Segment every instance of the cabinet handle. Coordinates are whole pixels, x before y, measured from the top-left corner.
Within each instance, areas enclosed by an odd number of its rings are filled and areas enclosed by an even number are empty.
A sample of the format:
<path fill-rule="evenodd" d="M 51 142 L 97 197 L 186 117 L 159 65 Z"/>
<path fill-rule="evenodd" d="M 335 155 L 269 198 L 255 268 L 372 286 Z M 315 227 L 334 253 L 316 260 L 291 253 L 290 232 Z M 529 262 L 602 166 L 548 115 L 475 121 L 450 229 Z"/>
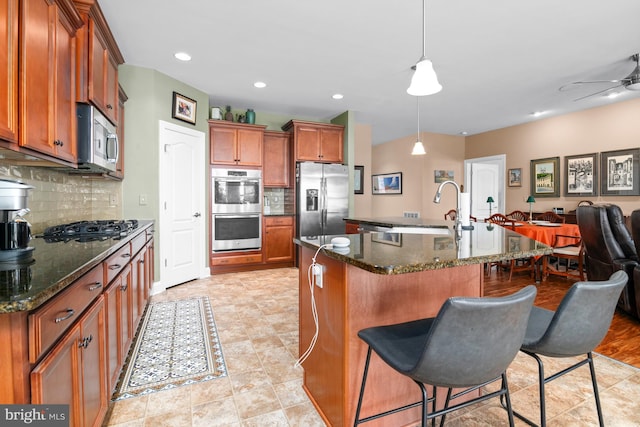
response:
<path fill-rule="evenodd" d="M 107 267 L 111 270 L 116 270 L 121 268 L 122 266 L 119 264 L 114 264 Z"/>
<path fill-rule="evenodd" d="M 122 254 L 121 257 L 126 258 L 130 258 L 131 256 L 131 254 L 129 253 L 124 253 L 126 254 Z"/>
<path fill-rule="evenodd" d="M 144 264 L 144 259 L 143 261 L 142 259 L 137 262 L 140 264 Z"/>
<path fill-rule="evenodd" d="M 121 285 L 120 290 L 124 292 L 125 291 L 127 290 L 128 286 L 129 285 L 124 284 L 126 285 Z"/>
<path fill-rule="evenodd" d="M 107 104 L 106 107 L 106 108 L 110 110 L 114 108 L 113 107 L 111 104 Z"/>
<path fill-rule="evenodd" d="M 92 285 L 88 287 L 89 291 L 93 291 L 102 287 L 102 283 L 100 282 L 96 282 Z"/>
<path fill-rule="evenodd" d="M 90 342 L 92 342 L 93 337 L 92 337 L 91 333 L 89 336 L 82 339 L 80 341 L 78 345 L 79 348 L 87 348 Z"/>
<path fill-rule="evenodd" d="M 66 320 L 70 318 L 75 315 L 75 310 L 71 308 L 68 308 L 64 311 L 67 313 L 66 316 L 60 317 L 55 318 L 55 323 L 59 323 Z"/>

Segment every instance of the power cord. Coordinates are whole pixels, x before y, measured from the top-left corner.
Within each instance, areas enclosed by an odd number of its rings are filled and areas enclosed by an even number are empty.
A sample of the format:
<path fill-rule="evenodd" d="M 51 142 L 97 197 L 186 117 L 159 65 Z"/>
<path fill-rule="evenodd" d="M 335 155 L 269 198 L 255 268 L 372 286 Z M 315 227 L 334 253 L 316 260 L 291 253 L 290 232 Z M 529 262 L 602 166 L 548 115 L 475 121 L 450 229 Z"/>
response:
<path fill-rule="evenodd" d="M 304 363 L 311 353 L 317 341 L 319 330 L 318 313 L 314 293 L 314 280 L 312 280 L 314 270 L 319 267 L 316 262 L 316 259 L 320 251 L 325 248 L 330 249 L 334 246 L 331 244 L 325 244 L 320 246 L 312 258 L 312 262 L 309 266 L 307 273 L 308 283 L 310 289 L 311 307 L 312 314 L 315 326 L 315 331 L 313 336 L 307 349 L 296 362 L 294 366 L 299 368 Z"/>

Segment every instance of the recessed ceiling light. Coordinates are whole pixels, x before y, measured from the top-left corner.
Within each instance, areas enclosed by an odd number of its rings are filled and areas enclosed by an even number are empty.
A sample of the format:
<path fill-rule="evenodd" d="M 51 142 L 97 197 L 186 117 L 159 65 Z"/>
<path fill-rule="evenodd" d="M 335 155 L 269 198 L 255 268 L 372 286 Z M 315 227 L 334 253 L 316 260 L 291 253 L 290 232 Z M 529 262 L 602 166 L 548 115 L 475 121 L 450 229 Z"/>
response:
<path fill-rule="evenodd" d="M 543 111 L 534 111 L 536 112 L 532 112 L 531 115 L 535 117 L 538 117 L 546 113 Z"/>
<path fill-rule="evenodd" d="M 178 52 L 174 54 L 174 56 L 175 58 L 182 61 L 189 61 L 192 59 L 190 55 L 188 53 L 184 52 Z"/>
<path fill-rule="evenodd" d="M 460 135 L 468 135 L 468 132 L 466 131 L 462 131 L 461 130 Z"/>
<path fill-rule="evenodd" d="M 605 96 L 610 99 L 612 99 L 617 97 L 622 94 L 619 92 L 613 92 L 606 95 Z"/>
<path fill-rule="evenodd" d="M 258 81 L 254 83 L 254 87 L 259 88 L 263 88 L 267 86 L 266 83 L 259 81 Z"/>
<path fill-rule="evenodd" d="M 343 95 L 338 93 L 337 93 L 333 95 L 332 94 L 332 98 L 337 100 L 342 99 L 343 99 Z"/>

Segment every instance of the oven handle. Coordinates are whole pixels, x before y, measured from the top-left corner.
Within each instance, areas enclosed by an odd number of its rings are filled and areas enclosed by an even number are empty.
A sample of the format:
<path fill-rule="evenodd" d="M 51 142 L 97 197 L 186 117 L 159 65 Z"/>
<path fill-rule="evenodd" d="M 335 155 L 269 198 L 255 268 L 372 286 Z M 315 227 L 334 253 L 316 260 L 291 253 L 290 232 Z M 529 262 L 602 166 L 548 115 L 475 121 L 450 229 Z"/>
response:
<path fill-rule="evenodd" d="M 249 213 L 247 214 L 214 214 L 214 219 L 218 217 L 223 218 L 235 219 L 236 218 L 248 218 L 246 217 L 253 218 L 258 218 L 260 217 L 260 213 Z"/>
<path fill-rule="evenodd" d="M 242 182 L 255 183 L 259 184 L 260 182 L 260 178 L 229 178 L 213 177 L 214 181 L 223 182 Z"/>

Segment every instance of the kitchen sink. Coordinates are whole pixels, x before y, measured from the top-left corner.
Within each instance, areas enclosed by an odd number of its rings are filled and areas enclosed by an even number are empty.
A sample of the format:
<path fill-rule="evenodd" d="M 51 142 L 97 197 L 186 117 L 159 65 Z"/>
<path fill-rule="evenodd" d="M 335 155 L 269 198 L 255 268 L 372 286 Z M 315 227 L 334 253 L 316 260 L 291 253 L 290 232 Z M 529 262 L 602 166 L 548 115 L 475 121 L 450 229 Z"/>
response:
<path fill-rule="evenodd" d="M 450 229 L 445 227 L 393 227 L 388 231 L 393 233 L 416 234 L 446 235 L 450 235 Z"/>

